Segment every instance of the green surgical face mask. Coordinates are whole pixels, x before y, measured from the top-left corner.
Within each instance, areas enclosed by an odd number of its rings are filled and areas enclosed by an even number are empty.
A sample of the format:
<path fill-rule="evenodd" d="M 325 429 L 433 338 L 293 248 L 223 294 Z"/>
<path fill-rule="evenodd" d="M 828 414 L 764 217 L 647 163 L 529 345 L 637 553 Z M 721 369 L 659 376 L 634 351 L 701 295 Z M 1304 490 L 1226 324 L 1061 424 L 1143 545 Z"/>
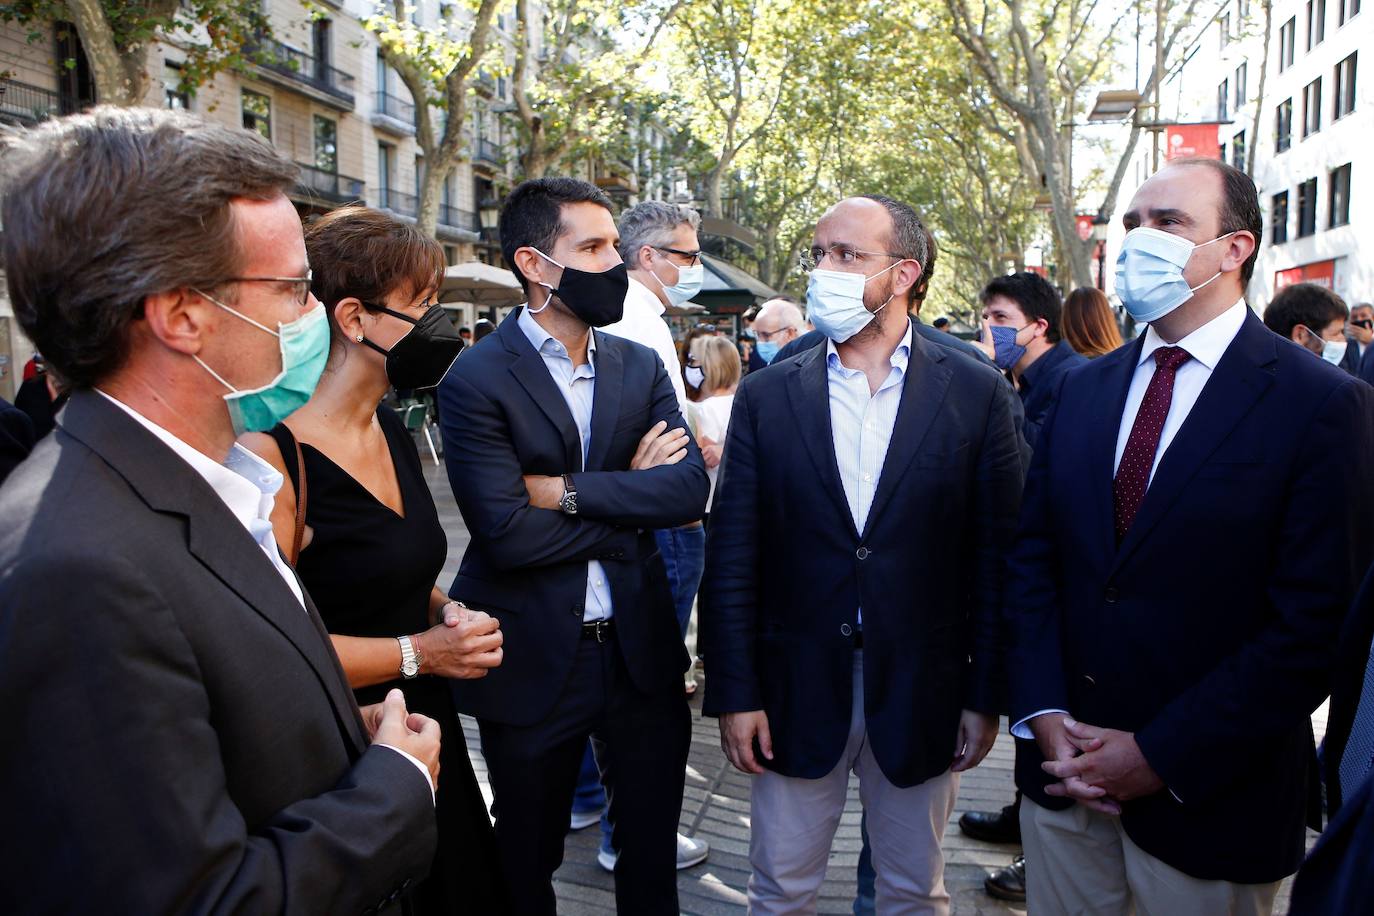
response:
<path fill-rule="evenodd" d="M 330 338 L 325 309 L 322 303 L 292 322 L 279 324 L 275 331 L 199 290 L 195 290 L 198 294 L 238 318 L 278 338 L 283 370 L 272 380 L 259 388 L 248 390 L 236 389 L 197 356 L 193 356 L 197 363 L 230 392 L 224 396 L 236 436 L 248 432 L 262 432 L 270 429 L 306 403 L 313 394 L 328 357 Z"/>

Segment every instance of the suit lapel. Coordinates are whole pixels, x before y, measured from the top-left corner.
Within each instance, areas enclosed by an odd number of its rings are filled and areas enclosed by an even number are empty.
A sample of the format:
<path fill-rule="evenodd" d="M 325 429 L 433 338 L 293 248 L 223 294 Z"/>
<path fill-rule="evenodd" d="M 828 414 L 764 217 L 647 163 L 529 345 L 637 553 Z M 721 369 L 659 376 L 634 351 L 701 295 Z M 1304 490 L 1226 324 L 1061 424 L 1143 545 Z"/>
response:
<path fill-rule="evenodd" d="M 1211 454 L 1226 438 L 1274 381 L 1272 366 L 1277 356 L 1273 338 L 1253 313 L 1249 313 L 1238 335 L 1222 356 L 1191 411 L 1161 459 L 1133 522 L 1118 550 L 1113 572 L 1130 556 L 1178 498 L 1186 485 Z"/>
<path fill-rule="evenodd" d="M 791 402 L 801 433 L 803 443 L 816 469 L 821 487 L 835 502 L 851 531 L 858 537 L 839 474 L 835 453 L 829 399 L 827 359 L 828 347 L 823 343 L 808 350 L 789 370 L 794 376 L 788 390 Z"/>
<path fill-rule="evenodd" d="M 945 357 L 939 348 L 927 345 L 914 331 L 901 399 L 892 434 L 864 531 L 865 536 L 873 527 L 875 520 L 890 501 L 898 483 L 915 457 L 941 408 L 952 376 L 951 371 L 943 364 Z"/>
<path fill-rule="evenodd" d="M 591 433 L 586 470 L 597 470 L 602 469 L 610 447 L 620 409 L 624 373 L 623 356 L 619 349 L 608 344 L 606 336 L 593 329 L 593 335 L 597 345 L 595 360 L 595 381 L 591 427 Z"/>
<path fill-rule="evenodd" d="M 518 324 L 518 317 L 524 306 L 512 311 L 498 330 L 506 349 L 516 357 L 509 370 L 558 431 L 564 443 L 567 466 L 571 468 L 582 467 L 580 437 L 573 417 L 562 394 L 559 390 L 542 358 Z"/>
<path fill-rule="evenodd" d="M 318 614 L 307 600 L 308 613 L 245 528 L 201 476 L 134 419 L 93 391 L 74 393 L 63 415 L 63 429 L 102 457 L 154 511 L 186 517 L 188 550 L 214 575 L 288 640 L 310 666 L 332 704 L 339 726 L 358 752 L 367 746 L 357 708 Z"/>

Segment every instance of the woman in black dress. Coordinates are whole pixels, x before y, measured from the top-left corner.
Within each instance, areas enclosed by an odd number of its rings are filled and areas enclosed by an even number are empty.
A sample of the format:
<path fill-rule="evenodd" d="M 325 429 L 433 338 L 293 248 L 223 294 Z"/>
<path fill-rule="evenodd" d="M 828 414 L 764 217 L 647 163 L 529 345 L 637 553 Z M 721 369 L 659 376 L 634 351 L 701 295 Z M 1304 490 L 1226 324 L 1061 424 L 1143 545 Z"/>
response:
<path fill-rule="evenodd" d="M 445 677 L 479 677 L 501 662 L 501 637 L 497 620 L 449 601 L 436 584 L 448 549 L 413 440 L 395 411 L 379 405 L 389 388 L 422 388 L 437 385 L 460 348 L 454 327 L 432 301 L 442 277 L 445 259 L 437 243 L 388 215 L 359 206 L 332 211 L 306 228 L 306 240 L 315 297 L 326 305 L 331 326 L 331 349 L 327 366 L 310 401 L 267 434 L 246 434 L 241 442 L 277 467 L 285 476 L 272 517 L 276 538 L 317 606 L 360 706 L 381 701 L 393 686 L 403 689 L 408 709 L 436 719 L 443 732 L 437 795 L 438 849 L 429 877 L 417 886 L 412 898 L 419 914 L 500 914 L 508 910 L 500 883 L 493 834 Z M 304 496 L 304 529 L 297 528 L 298 493 Z"/>

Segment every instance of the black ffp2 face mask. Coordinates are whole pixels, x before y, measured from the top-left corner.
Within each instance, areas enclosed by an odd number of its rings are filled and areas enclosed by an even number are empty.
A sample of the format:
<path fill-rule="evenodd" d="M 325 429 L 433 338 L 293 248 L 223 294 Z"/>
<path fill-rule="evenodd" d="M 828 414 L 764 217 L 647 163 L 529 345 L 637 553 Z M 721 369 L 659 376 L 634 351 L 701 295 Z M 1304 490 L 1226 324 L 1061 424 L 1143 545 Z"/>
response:
<path fill-rule="evenodd" d="M 593 327 L 603 327 L 620 321 L 623 316 L 624 304 L 629 282 L 627 267 L 623 262 L 603 272 L 590 272 L 564 266 L 536 249 L 532 249 L 551 263 L 562 268 L 563 273 L 557 288 L 541 283 L 553 296 L 557 296 L 580 320 Z"/>
<path fill-rule="evenodd" d="M 463 348 L 463 341 L 441 305 L 433 304 L 418 321 L 403 313 L 381 306 L 370 306 L 376 310 L 410 323 L 414 326 L 387 351 L 364 337 L 362 342 L 386 357 L 385 368 L 388 379 L 393 387 L 399 389 L 420 389 L 433 388 L 440 383 Z"/>

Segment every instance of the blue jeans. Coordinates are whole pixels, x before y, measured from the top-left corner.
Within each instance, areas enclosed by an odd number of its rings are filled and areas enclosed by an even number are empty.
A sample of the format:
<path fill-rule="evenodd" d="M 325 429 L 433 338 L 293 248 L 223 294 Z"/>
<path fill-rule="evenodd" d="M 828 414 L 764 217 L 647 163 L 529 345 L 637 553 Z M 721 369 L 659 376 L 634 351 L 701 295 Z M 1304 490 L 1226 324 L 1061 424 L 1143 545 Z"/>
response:
<path fill-rule="evenodd" d="M 861 818 L 862 847 L 856 869 L 857 892 L 853 908 L 854 916 L 874 916 L 876 911 L 875 896 L 876 873 L 872 861 L 872 855 L 866 823 L 866 811 Z"/>
<path fill-rule="evenodd" d="M 654 532 L 665 567 L 681 633 L 685 640 L 692 607 L 704 569 L 705 530 L 700 525 L 692 528 L 661 529 Z M 588 812 L 607 807 L 605 792 L 600 780 L 600 773 L 589 741 L 584 757 L 572 808 L 576 812 Z M 602 835 L 602 850 L 611 852 L 611 827 L 607 813 L 603 811 L 600 824 Z"/>
<path fill-rule="evenodd" d="M 691 610 L 704 571 L 705 529 L 699 525 L 693 528 L 657 529 L 654 533 L 664 563 L 682 636 L 686 637 Z"/>

